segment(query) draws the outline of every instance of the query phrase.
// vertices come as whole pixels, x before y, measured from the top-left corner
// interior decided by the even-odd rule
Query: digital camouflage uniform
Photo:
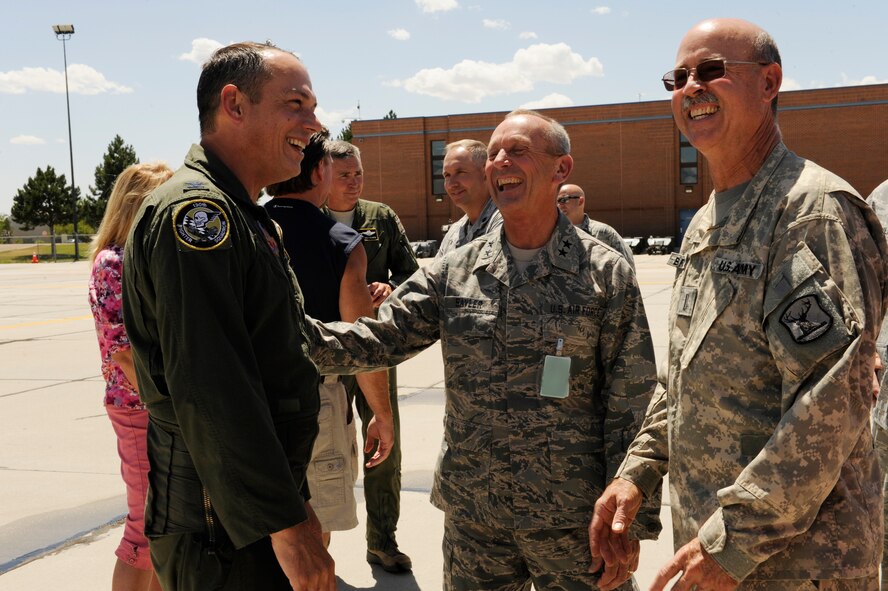
[[[395,212],[386,204],[358,199],[352,227],[361,234],[367,257],[367,283],[378,282],[388,283],[395,287],[405,280],[419,267],[403,227]],[[402,457],[396,371],[393,366],[388,372],[390,401],[393,415],[394,431],[394,444],[388,458],[382,463],[370,469],[364,468],[364,493],[367,512],[367,536],[368,548],[383,550],[395,544],[395,533],[400,512],[401,464]],[[343,381],[355,403],[362,422],[362,436],[366,442],[367,424],[373,416],[373,412],[363,395],[357,396],[360,390],[354,377],[345,377]],[[373,454],[364,454],[364,466]]]
[[[883,513],[886,523],[888,523],[888,377],[888,322],[887,318],[882,324],[877,344],[877,349],[883,364],[883,370],[880,377],[880,390],[875,408],[873,412],[873,427],[876,449],[883,476]],[[867,199],[882,224],[884,232],[888,226],[888,181],[885,181],[874,190]],[[883,578],[882,591],[888,591],[888,527],[884,535],[882,566]]]
[[[336,323],[316,328],[325,334],[325,343],[313,343],[312,352],[319,364],[341,372],[357,366],[372,368],[401,362],[440,339],[445,367],[446,408],[444,438],[430,500],[447,514],[447,523],[480,528],[500,539],[518,541],[526,555],[516,557],[532,575],[537,589],[594,589],[594,576],[586,573],[590,560],[587,529],[596,500],[616,470],[641,423],[655,382],[653,349],[639,289],[630,266],[612,250],[577,230],[561,215],[553,235],[524,273],[517,270],[501,232],[489,233],[413,274],[381,307],[378,321],[363,319],[353,325]],[[525,589],[530,580],[507,580],[502,587],[486,582],[498,568],[494,554],[483,547],[453,545],[445,534],[445,589]],[[562,399],[539,396],[545,355],[555,355],[558,339],[563,339],[562,355],[571,359],[568,397]],[[655,538],[660,528],[658,496],[642,512],[633,534],[641,538]],[[493,540],[489,548],[499,548],[504,542]]]
[[[857,588],[865,588],[879,568],[882,534],[879,475],[869,425],[873,353],[884,307],[886,242],[874,214],[846,182],[778,144],[722,222],[713,221],[713,199],[696,214],[686,234],[680,254],[669,259],[677,268],[669,316],[670,338],[665,390],[659,387],[642,431],[633,443],[619,474],[650,494],[668,468],[676,550],[694,538],[735,579],[747,581],[740,587],[810,588],[809,580],[871,578]]]
[[[148,448],[150,467],[145,526],[156,571],[165,589],[256,589],[291,589],[271,549],[268,535],[307,520],[305,474],[317,428],[318,372],[308,356],[301,296],[272,223],[263,208],[254,204],[235,175],[210,153],[195,144],[177,173],[146,200],[135,219],[125,251],[123,304],[126,329],[132,344],[141,397],[149,411]]]
[[[489,197],[475,224],[470,224],[468,215],[464,215],[456,222],[452,224],[443,238],[435,258],[440,258],[449,252],[477,238],[494,230],[499,230],[502,225],[502,217],[493,200]]]
[[[614,228],[604,223],[592,219],[585,213],[583,222],[577,226],[587,233],[616,250],[625,257],[632,267],[635,268],[634,258],[630,248],[627,246],[622,237]]]

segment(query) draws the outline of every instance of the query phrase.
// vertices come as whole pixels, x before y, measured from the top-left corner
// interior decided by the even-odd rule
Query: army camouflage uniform
[[[538,589],[594,589],[595,576],[586,573],[590,559],[587,530],[596,500],[616,470],[641,423],[655,382],[653,349],[639,289],[630,266],[611,249],[575,229],[562,214],[553,235],[524,273],[517,270],[501,232],[489,233],[413,274],[381,307],[378,321],[361,319],[355,325],[336,323],[312,327],[321,332],[311,350],[319,364],[335,372],[397,364],[441,339],[445,368],[446,407],[444,437],[430,500],[446,513],[445,589],[525,589],[528,570]],[[559,339],[563,344],[562,356],[571,358],[568,397],[561,399],[539,395],[544,357],[555,354]],[[657,496],[641,513],[632,535],[653,539],[659,531],[659,500]],[[480,546],[476,533],[470,546],[459,542],[469,529],[480,530],[494,541]],[[484,546],[497,547],[514,569],[492,577],[503,565]],[[551,560],[550,549],[567,546],[571,560]],[[511,545],[512,555],[500,548]]]
[[[234,174],[210,152],[195,144],[175,175],[146,199],[135,220],[125,251],[123,304],[126,329],[131,341],[141,396],[149,411],[148,448],[150,467],[145,527],[155,568],[164,589],[291,589],[271,549],[269,535],[307,520],[305,474],[317,428],[318,373],[308,354],[301,295],[274,227],[264,209],[254,204]]]
[[[493,200],[489,197],[475,224],[470,224],[468,215],[464,215],[456,222],[452,224],[443,238],[435,259],[440,258],[449,252],[477,238],[494,230],[499,230],[502,225],[502,217]]]
[[[888,376],[888,330],[888,318],[882,324],[877,344],[877,350],[881,357],[883,365],[883,370],[880,378],[880,390],[873,413],[873,427],[876,450],[883,475],[883,517],[888,524]],[[875,189],[867,199],[883,226],[883,231],[888,232],[888,185],[887,180]],[[882,572],[884,581],[882,585],[882,591],[888,591],[888,528],[885,529],[883,545]]]
[[[614,228],[604,223],[592,219],[585,213],[584,218],[582,223],[578,225],[580,229],[616,250],[625,257],[632,267],[635,268],[634,258],[630,248],[627,246],[622,237]]]
[[[713,220],[713,199],[697,213],[686,234],[680,254],[669,258],[677,270],[669,317],[670,338],[667,374],[654,396],[646,421],[618,474],[650,494],[668,468],[676,549],[697,537],[706,551],[744,588],[810,588],[809,580],[828,579],[841,587],[841,580],[860,579],[858,588],[871,588],[878,569],[882,536],[879,475],[869,425],[872,359],[886,299],[885,239],[874,215],[846,182],[778,144],[723,221]]]
[[[386,204],[359,199],[356,206],[352,228],[361,233],[367,256],[367,283],[379,282],[388,283],[395,287],[408,278],[419,266],[402,225],[395,212]],[[368,548],[382,550],[396,546],[395,533],[400,512],[401,464],[402,458],[396,370],[393,366],[388,373],[390,401],[393,416],[394,432],[394,443],[389,457],[382,463],[370,469],[364,468],[364,493],[367,512],[367,538]],[[355,404],[362,423],[362,436],[365,442],[367,425],[374,414],[361,392],[353,376],[343,377],[343,382]],[[364,466],[373,454],[364,454]]]

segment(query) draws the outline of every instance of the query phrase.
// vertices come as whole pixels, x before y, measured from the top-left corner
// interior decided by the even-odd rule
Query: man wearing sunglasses
[[[669,318],[670,334],[667,364],[644,425],[613,481],[598,502],[590,533],[593,557],[601,557],[612,571],[625,559],[621,538],[643,498],[658,490],[661,478],[668,470],[676,555],[659,571],[651,589],[659,590],[681,572],[674,589],[877,589],[882,537],[879,475],[869,423],[876,342],[886,303],[886,241],[875,215],[848,183],[786,149],[776,119],[777,96],[782,77],[779,53],[770,35],[750,22],[720,18],[699,23],[682,39],[675,67],[664,76],[678,128],[707,159],[715,192],[689,225],[680,253],[669,260],[677,269]]]
[[[563,184],[559,189],[556,202],[559,209],[575,226],[613,248],[623,255],[633,268],[635,268],[633,255],[617,231],[607,224],[591,219],[585,212],[585,194],[582,188],[574,184]]]

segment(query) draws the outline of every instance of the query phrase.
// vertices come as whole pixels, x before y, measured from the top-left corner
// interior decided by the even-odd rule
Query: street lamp
[[[69,96],[66,51],[66,42],[75,32],[73,24],[60,24],[51,26],[58,39],[63,42],[63,53],[65,73],[66,99],[69,142],[69,148],[71,172],[71,197],[73,205],[74,261],[79,260],[78,223],[77,203],[74,179],[73,150],[71,128],[70,103]]]

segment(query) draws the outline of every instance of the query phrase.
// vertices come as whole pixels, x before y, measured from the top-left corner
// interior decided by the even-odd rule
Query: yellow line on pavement
[[[0,330],[5,330],[31,327],[63,323],[88,319],[92,319],[92,315],[82,315],[73,317],[47,320],[16,324],[12,325],[0,326]]]

